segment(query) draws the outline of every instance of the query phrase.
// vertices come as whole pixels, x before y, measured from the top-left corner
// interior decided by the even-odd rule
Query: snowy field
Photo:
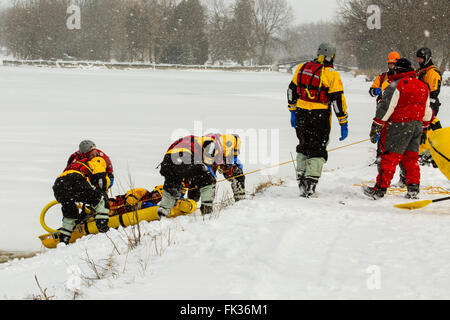
[[[34,277],[53,299],[431,299],[450,299],[450,293],[450,208],[448,202],[436,203],[416,212],[406,212],[394,208],[393,204],[408,202],[402,195],[390,195],[378,201],[368,200],[354,184],[376,179],[376,167],[367,166],[374,160],[375,148],[369,141],[331,152],[318,187],[318,198],[309,199],[299,198],[292,164],[247,176],[247,188],[250,193],[259,182],[268,180],[267,173],[287,180],[284,185],[269,189],[250,200],[245,200],[204,220],[199,213],[186,217],[141,224],[142,239],[139,245],[131,251],[128,240],[132,232],[126,229],[112,230],[106,234],[88,236],[67,247],[51,250],[43,249],[37,236],[46,233],[39,224],[39,215],[43,207],[53,199],[52,186],[55,179],[63,170],[68,156],[76,150],[81,140],[90,139],[112,159],[116,177],[113,194],[123,194],[132,187],[152,188],[164,181],[156,168],[176,134],[193,134],[232,130],[257,137],[257,141],[244,139],[244,165],[247,172],[295,158],[296,135],[290,126],[285,94],[292,76],[285,73],[251,73],[171,71],[71,70],[1,67],[0,72],[0,149],[0,205],[1,211],[0,250],[40,251],[36,257],[0,263],[0,299],[37,298],[41,293]],[[334,115],[329,149],[367,139],[374,114],[374,101],[367,93],[370,84],[349,74],[342,74],[349,110],[349,138],[339,143],[340,130]],[[450,188],[449,181],[436,169],[425,167],[422,171],[422,185]],[[444,127],[450,125],[450,90],[445,86],[441,92],[441,121]],[[49,212],[49,224],[55,228],[61,225],[61,214],[56,209]],[[218,184],[218,197],[230,191],[229,182]],[[438,198],[423,191],[420,199]]]

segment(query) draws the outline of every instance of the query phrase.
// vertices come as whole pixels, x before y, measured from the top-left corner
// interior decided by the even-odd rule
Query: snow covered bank
[[[282,166],[271,174],[288,179],[285,185],[269,189],[252,200],[247,200],[205,219],[198,215],[140,224],[143,236],[139,245],[130,251],[131,229],[112,230],[107,234],[88,236],[67,247],[44,251],[35,257],[0,264],[0,299],[36,298],[41,294],[35,279],[55,299],[291,299],[446,299],[450,298],[450,275],[446,267],[450,257],[449,241],[450,213],[448,202],[433,204],[417,212],[406,212],[393,208],[393,204],[407,202],[401,195],[390,195],[376,202],[366,199],[355,185],[376,178],[376,168],[367,166],[374,158],[375,147],[368,142],[331,152],[318,188],[318,198],[299,199],[292,164]],[[112,159],[118,177],[112,193],[119,194],[133,186],[150,188],[162,182],[157,167],[176,129],[193,130],[195,121],[201,121],[204,131],[234,129],[279,130],[279,162],[290,160],[290,153],[295,153],[296,137],[289,123],[285,94],[291,75],[276,73],[251,73],[152,71],[53,70],[24,68],[0,68],[0,85],[3,89],[0,124],[0,141],[3,152],[0,158],[0,206],[3,220],[0,226],[0,248],[6,250],[40,250],[40,243],[37,236],[44,233],[39,224],[39,214],[43,206],[53,199],[51,187],[55,178],[62,170],[66,160],[83,138],[93,139]],[[368,138],[375,103],[367,94],[369,83],[345,73],[343,79],[349,110],[349,139],[339,143],[339,129],[334,120],[329,149]],[[427,167],[422,170],[424,186],[437,185],[450,189],[449,181],[435,169]],[[440,118],[444,126],[450,125],[450,89],[444,86],[441,95],[442,104]],[[253,173],[246,179],[249,191],[266,177]],[[260,158],[254,164],[246,158],[245,169],[249,171],[269,165]],[[59,212],[53,212],[48,224],[58,227],[61,222]],[[219,194],[229,190],[228,182],[219,184]],[[422,192],[421,199],[439,197]]]
[[[247,200],[204,220],[198,213],[193,216],[141,224],[142,239],[138,247],[131,250],[127,239],[133,239],[131,229],[113,230],[106,235],[92,235],[78,241],[73,245],[52,250],[29,259],[0,264],[0,298],[29,298],[40,295],[34,276],[49,295],[57,299],[210,299],[445,299],[450,297],[450,275],[445,265],[450,258],[448,242],[450,216],[446,205],[431,207],[417,213],[403,212],[393,208],[391,204],[406,201],[399,196],[392,196],[378,202],[365,200],[358,189],[350,186],[358,177],[338,177],[328,172],[324,177],[328,183],[322,185],[318,199],[299,199],[295,181],[291,179],[285,186],[271,188],[252,200]],[[378,282],[372,287],[373,276],[379,276]]]

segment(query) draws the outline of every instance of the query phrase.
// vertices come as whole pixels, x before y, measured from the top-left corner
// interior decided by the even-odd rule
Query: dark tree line
[[[260,64],[271,63],[273,50],[282,42],[283,35],[290,22],[290,9],[285,0],[237,0],[225,3],[221,0],[210,0],[205,3],[199,0],[16,0],[0,14],[0,40],[16,57],[24,59],[43,59],[60,58],[64,53],[79,59],[108,61],[112,59],[119,61],[136,61],[162,63],[195,64],[204,64],[209,58],[212,62],[230,60],[243,64],[251,60]],[[66,9],[71,5],[77,5],[81,12],[81,29],[70,30],[65,26],[69,15]]]
[[[391,51],[398,51],[401,55],[410,59],[415,63],[415,53],[420,48],[426,46],[432,50],[434,62],[443,70],[447,69],[450,61],[450,8],[448,2],[439,0],[426,0],[422,1],[404,0],[347,0],[341,2],[336,37],[337,41],[346,54],[355,58],[358,66],[363,69],[378,68],[385,67],[387,54]],[[371,17],[371,13],[366,12],[369,5],[377,5],[380,9],[380,28],[369,29],[367,25],[367,19]]]

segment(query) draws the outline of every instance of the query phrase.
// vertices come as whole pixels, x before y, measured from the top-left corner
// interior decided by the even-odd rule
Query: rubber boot
[[[374,187],[362,186],[363,193],[367,196],[373,199],[373,200],[377,200],[383,198],[386,193],[386,189],[384,188],[379,188],[376,186]]]
[[[407,186],[407,194],[404,196],[408,199],[417,199],[419,198],[418,195],[420,192],[420,186],[416,184],[411,184]]]
[[[109,219],[109,211],[110,211],[105,205],[105,201],[104,197],[102,197],[98,204],[94,207],[95,213],[96,211],[95,220],[97,228],[100,233],[105,233],[110,230],[109,229],[108,223]]]
[[[300,153],[297,153],[297,157],[296,159],[297,165],[296,169],[297,171],[297,175],[296,177],[300,191],[300,193],[303,193],[304,186],[303,183],[304,177],[305,179],[306,163],[307,157],[304,155]]]
[[[201,199],[201,203],[202,203],[200,208],[201,212],[203,215],[212,213],[213,211],[213,203],[215,196],[215,185],[209,185],[204,187],[200,188]]]
[[[315,194],[316,186],[318,182],[319,181],[312,179],[308,178],[304,178],[302,182],[302,186],[300,196],[305,198],[309,198]]]
[[[160,219],[163,217],[167,217],[171,214],[171,209],[175,206],[177,199],[181,196],[180,191],[175,189],[170,189],[172,190],[164,190],[163,195],[158,208],[157,212]],[[179,196],[178,197],[173,195],[175,194]]]
[[[236,179],[232,179],[231,183],[231,187],[233,192],[235,202],[237,202],[241,200],[244,200],[246,197],[245,187],[243,186],[241,182],[240,182]]]
[[[63,217],[63,223],[62,228],[59,229],[59,237],[60,243],[64,243],[67,245],[69,244],[72,234],[74,227],[75,229],[76,223],[76,219]]]

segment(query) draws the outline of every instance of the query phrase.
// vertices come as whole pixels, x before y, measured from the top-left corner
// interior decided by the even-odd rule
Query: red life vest
[[[82,153],[79,151],[77,151],[70,156],[69,159],[67,163],[66,170],[68,170],[69,166],[73,163],[77,161],[79,161],[86,158],[86,155]],[[107,165],[106,172],[109,173],[113,174],[113,169],[112,164],[110,159],[105,153],[98,149],[96,149],[98,153],[98,156],[103,158],[105,161]]]
[[[66,167],[63,172],[60,176],[63,176],[70,173],[77,172],[81,174],[90,181],[93,177],[93,175],[88,163],[89,160],[86,158],[73,162]]]
[[[417,79],[414,71],[411,72],[399,74],[392,77],[394,81],[399,80],[396,89],[400,95],[396,106],[388,121],[391,122],[401,122],[420,121],[422,122],[425,115],[426,105],[429,95],[428,87],[421,81]]]
[[[209,137],[199,137],[191,135],[180,139],[174,142],[169,148],[165,154],[170,154],[177,153],[181,155],[184,151],[191,155],[190,156],[193,161],[192,163],[196,164],[200,163],[211,164],[217,161],[218,152],[217,148],[217,144],[213,138]],[[215,151],[214,155],[208,155],[205,151],[202,144],[207,141],[211,141],[212,145],[214,149],[211,151]]]
[[[175,149],[185,149],[190,152],[192,153],[197,152],[201,152],[202,150],[201,146],[199,146],[196,140],[196,136],[190,135],[192,136],[187,136],[179,139],[174,142],[168,149],[167,152],[171,151]]]
[[[328,89],[321,86],[321,77],[322,71],[325,66],[317,62],[311,61],[304,64],[298,73],[297,84],[297,92],[300,99],[306,101],[311,102],[328,104],[330,100],[327,94]],[[307,91],[309,91],[310,97],[307,92]],[[310,95],[312,98],[311,100]]]

